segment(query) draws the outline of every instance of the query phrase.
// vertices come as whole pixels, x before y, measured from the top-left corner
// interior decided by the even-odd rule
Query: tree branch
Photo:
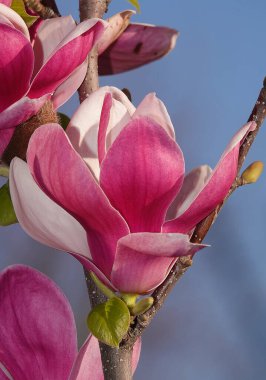
[[[237,176],[226,197],[221,204],[217,206],[213,212],[197,225],[191,238],[191,242],[196,243],[201,243],[216,219],[222,207],[226,201],[231,195],[241,184],[238,175],[245,160],[247,154],[260,128],[264,121],[266,114],[266,77],[263,82],[263,86],[248,121],[255,121],[257,125],[256,129],[248,134],[243,142],[239,152],[238,172]],[[153,292],[152,297],[154,297],[154,304],[147,312],[136,318],[135,323],[130,329],[127,336],[122,343],[120,347],[130,347],[149,325],[156,314],[161,307],[173,288],[192,264],[192,258],[188,256],[179,259],[172,269],[164,282]]]
[[[43,19],[56,18],[56,17],[60,16],[58,9],[54,0],[50,0],[41,2],[40,0],[23,0],[25,5],[30,9],[36,13]]]

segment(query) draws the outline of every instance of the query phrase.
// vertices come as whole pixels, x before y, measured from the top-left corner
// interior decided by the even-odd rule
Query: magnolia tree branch
[[[23,0],[25,5],[39,15],[42,19],[46,19],[53,18],[60,16],[58,9],[54,0],[41,1],[39,0]]]
[[[248,134],[243,142],[239,152],[238,172],[237,176],[226,197],[220,205],[218,205],[214,211],[196,226],[195,230],[191,238],[191,242],[196,243],[201,243],[216,219],[222,207],[226,201],[234,191],[238,187],[242,184],[238,176],[247,154],[260,128],[264,121],[266,114],[266,77],[264,80],[263,86],[248,121],[255,121],[257,125],[256,129]],[[192,259],[190,256],[179,259],[164,282],[153,292],[154,304],[148,311],[136,318],[135,323],[130,329],[127,336],[121,344],[122,347],[131,347],[132,345],[148,326],[161,307],[173,288],[187,270],[192,264]]]
[[[123,348],[113,348],[100,342],[99,343],[101,354],[104,377],[105,380],[132,380],[132,350],[133,344]],[[99,88],[98,71],[98,58],[97,45],[90,53],[88,56],[88,69],[84,80],[78,91],[80,102],[82,102],[93,92]],[[80,0],[79,4],[80,14],[80,21],[95,17],[102,18],[108,7],[111,0]],[[85,277],[91,304],[92,307],[105,302],[106,298],[97,288],[86,270],[85,271]]]

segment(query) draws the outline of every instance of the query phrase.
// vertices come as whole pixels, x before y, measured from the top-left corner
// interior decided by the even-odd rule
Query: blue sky
[[[193,266],[178,285],[144,336],[142,357],[134,379],[173,380],[194,380],[200,378],[207,380],[264,379],[266,371],[266,301],[266,258],[264,244],[266,228],[266,182],[264,173],[257,184],[240,189],[232,196],[206,240],[211,246],[196,257]],[[135,22],[144,22],[176,28],[180,33],[175,50],[162,60],[140,69],[116,76],[101,78],[101,83],[131,89],[134,103],[138,104],[146,93],[153,91],[165,102],[176,130],[177,139],[184,153],[187,171],[198,165],[207,163],[214,167],[232,135],[245,123],[254,104],[266,72],[265,18],[266,6],[265,1],[225,0],[221,2],[205,0],[199,1],[150,1],[140,0],[142,12],[134,17]],[[50,276],[61,286],[71,302],[78,325],[80,342],[84,340],[86,334],[85,319],[88,311],[86,290],[80,265],[67,255],[58,253],[31,240],[19,226],[1,229],[0,267],[19,262],[34,266]],[[266,162],[266,127],[264,125],[247,159],[247,163],[260,159]],[[78,20],[78,5],[76,1],[67,2],[60,0],[58,5],[63,15],[71,13]],[[109,15],[131,7],[125,0],[113,0],[109,8]],[[76,98],[62,108],[69,116],[74,111],[78,104]]]

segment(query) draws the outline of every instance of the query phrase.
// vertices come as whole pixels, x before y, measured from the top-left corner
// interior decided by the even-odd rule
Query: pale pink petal
[[[169,115],[166,108],[164,104],[161,100],[157,98],[155,93],[151,93],[146,96],[137,108],[133,116],[133,119],[142,116],[146,116],[152,119],[162,127],[163,127],[170,136],[174,139],[175,137],[175,133],[174,128]]]
[[[1,16],[5,16],[12,24],[16,29],[23,33],[28,40],[30,40],[29,32],[27,26],[21,17],[15,11],[8,7],[0,3],[0,12]]]
[[[68,251],[78,253],[86,257],[91,258],[88,245],[86,232],[79,222],[47,196],[38,186],[35,182],[26,163],[18,158],[16,158],[11,161],[9,180],[10,180],[10,189],[12,200],[17,217],[22,228],[33,238],[44,244],[60,250]]]
[[[128,228],[125,222],[121,216],[110,204],[107,198],[95,180],[85,163],[75,151],[71,145],[63,129],[59,125],[53,124],[47,124],[37,129],[31,138],[28,149],[27,159],[32,173],[36,181],[43,191],[52,199],[61,206],[83,225],[88,235],[88,240],[92,257],[95,263],[107,276],[111,269],[115,253],[117,240],[128,233]]]
[[[39,71],[41,67],[47,60],[51,54],[55,51],[57,47],[66,36],[74,30],[75,30],[76,26],[75,22],[71,16],[64,17],[59,17],[42,21],[41,20],[41,25],[37,25],[37,32],[34,41],[33,47],[35,58],[34,71],[34,75]]]
[[[63,81],[67,79],[74,70],[84,62],[89,52],[98,40],[102,34],[106,24],[102,21],[97,19],[90,19],[78,24],[74,30],[58,45],[56,49],[48,58],[44,63],[40,70],[36,75],[32,83],[31,88],[28,94],[29,97],[34,98],[39,97],[47,93],[53,92]]]
[[[143,294],[148,293],[159,285],[167,276],[170,270],[175,262],[177,257],[193,255],[199,250],[205,247],[204,245],[194,244],[189,241],[188,235],[177,234],[149,233],[146,232],[127,235],[118,241],[116,255],[111,275],[111,280],[115,287],[124,293],[132,293]]]
[[[24,121],[28,120],[31,116],[35,115],[44,104],[50,97],[49,93],[40,98],[36,99],[31,99],[27,97],[22,98],[13,104],[2,112],[0,112],[0,131],[4,129],[14,128]]]
[[[98,53],[100,54],[110,46],[124,31],[128,26],[130,21],[131,16],[137,12],[130,10],[126,10],[119,13],[118,13],[111,17],[106,20],[108,22],[108,26],[102,36],[98,44]]]
[[[129,226],[131,232],[140,232],[144,231],[153,232],[160,232],[165,216],[167,210],[182,185],[184,172],[184,163],[182,151],[172,138],[169,137],[165,130],[152,120],[144,117],[132,120],[120,133],[107,153],[101,167],[100,180],[101,185],[114,207],[123,215]]]
[[[186,204],[187,208],[186,210],[182,205],[182,214],[175,219],[169,221],[164,224],[163,229],[164,232],[176,232],[187,233],[193,229],[196,225],[199,222],[209,215],[218,204],[222,202],[229,190],[236,176],[238,163],[239,150],[242,141],[249,131],[255,130],[256,124],[257,123],[251,122],[242,127],[236,134],[230,142],[223,154],[221,158],[205,185],[201,190],[199,194],[195,194],[196,196],[192,202],[191,201]]]
[[[65,80],[55,91],[53,95],[51,100],[52,100],[55,110],[56,109],[63,105],[76,91],[79,88],[83,81],[85,77],[87,71],[88,63],[87,58],[70,76],[70,77]]]
[[[1,51],[5,53],[0,55],[0,67],[2,68],[0,71],[0,81],[1,85],[0,90],[0,112],[1,112],[25,95],[29,87],[30,78],[32,74],[34,57],[31,45],[28,39],[19,31],[12,27],[5,24],[0,24],[1,46]]]
[[[93,374],[93,380],[104,380],[104,377],[102,367],[101,356],[98,341],[94,336],[90,336],[81,348],[78,355],[71,373],[69,380],[88,380],[88,374]],[[141,348],[141,340],[139,337],[133,347],[132,362],[132,375],[135,371],[139,360]]]
[[[13,135],[15,130],[15,128],[9,128],[7,129],[0,129],[0,158],[1,158]]]
[[[107,75],[121,73],[138,67],[158,59],[170,52],[175,46],[176,40],[178,35],[178,31],[168,28],[155,26],[144,24],[130,24],[121,36],[100,55],[99,60],[99,73],[102,75]]]
[[[181,189],[175,199],[170,206],[167,212],[167,220],[173,219],[184,212],[182,210],[186,210],[193,201],[202,190],[206,183],[210,177],[212,172],[211,168],[207,165],[203,165],[194,169],[185,176],[183,184]]]
[[[69,303],[59,288],[48,278],[34,269],[20,265],[15,265],[2,272],[0,276],[0,361],[16,380],[50,379],[57,380],[67,380],[77,353],[76,332],[74,318]]]
[[[123,92],[113,87],[106,86],[101,88],[90,95],[79,107],[73,116],[67,129],[67,133],[74,147],[79,153],[89,166],[97,179],[99,176],[99,168],[97,147],[97,143],[99,127],[99,122],[106,93],[111,93],[113,102],[108,128],[108,133],[106,145],[109,146],[113,142],[117,135],[130,119],[132,114],[135,112],[135,108]]]

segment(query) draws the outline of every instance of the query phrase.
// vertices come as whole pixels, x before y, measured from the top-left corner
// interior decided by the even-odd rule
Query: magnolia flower
[[[41,273],[32,268],[21,265],[16,265],[8,268],[0,273],[0,379],[29,380],[37,379],[70,380],[86,380],[90,378],[94,380],[104,380],[99,347],[96,339],[90,335],[78,353],[76,330],[74,318],[70,305],[61,290],[48,278]],[[140,340],[134,345],[132,361],[133,372],[136,368],[141,348]]]
[[[1,86],[0,93],[0,158],[14,133],[16,126],[35,115],[47,100],[51,98],[56,108],[62,104],[77,90],[85,76],[86,67],[84,63],[88,53],[101,36],[106,24],[102,21],[95,19],[88,20],[76,25],[71,16],[48,20],[44,21],[37,33],[36,41],[33,49],[30,40],[29,32],[26,25],[20,16],[6,5],[0,3],[0,32],[1,36],[0,75]]]
[[[34,238],[45,244],[69,252],[81,261],[88,270],[93,270],[100,279],[113,289],[128,293],[147,294],[165,279],[178,257],[192,255],[204,246],[189,242],[189,234],[198,222],[210,213],[225,197],[236,175],[239,147],[244,136],[255,127],[254,123],[246,124],[231,140],[214,171],[206,166],[199,167],[184,178],[184,161],[182,151],[174,140],[174,129],[164,104],[153,94],[148,94],[136,109],[120,90],[110,87],[104,87],[94,93],[78,108],[71,121],[66,134],[60,126],[55,124],[41,126],[33,135],[29,144],[26,163],[17,158],[12,161],[10,175],[10,190],[17,217],[23,228]],[[167,210],[171,215],[172,220],[167,220]]]

